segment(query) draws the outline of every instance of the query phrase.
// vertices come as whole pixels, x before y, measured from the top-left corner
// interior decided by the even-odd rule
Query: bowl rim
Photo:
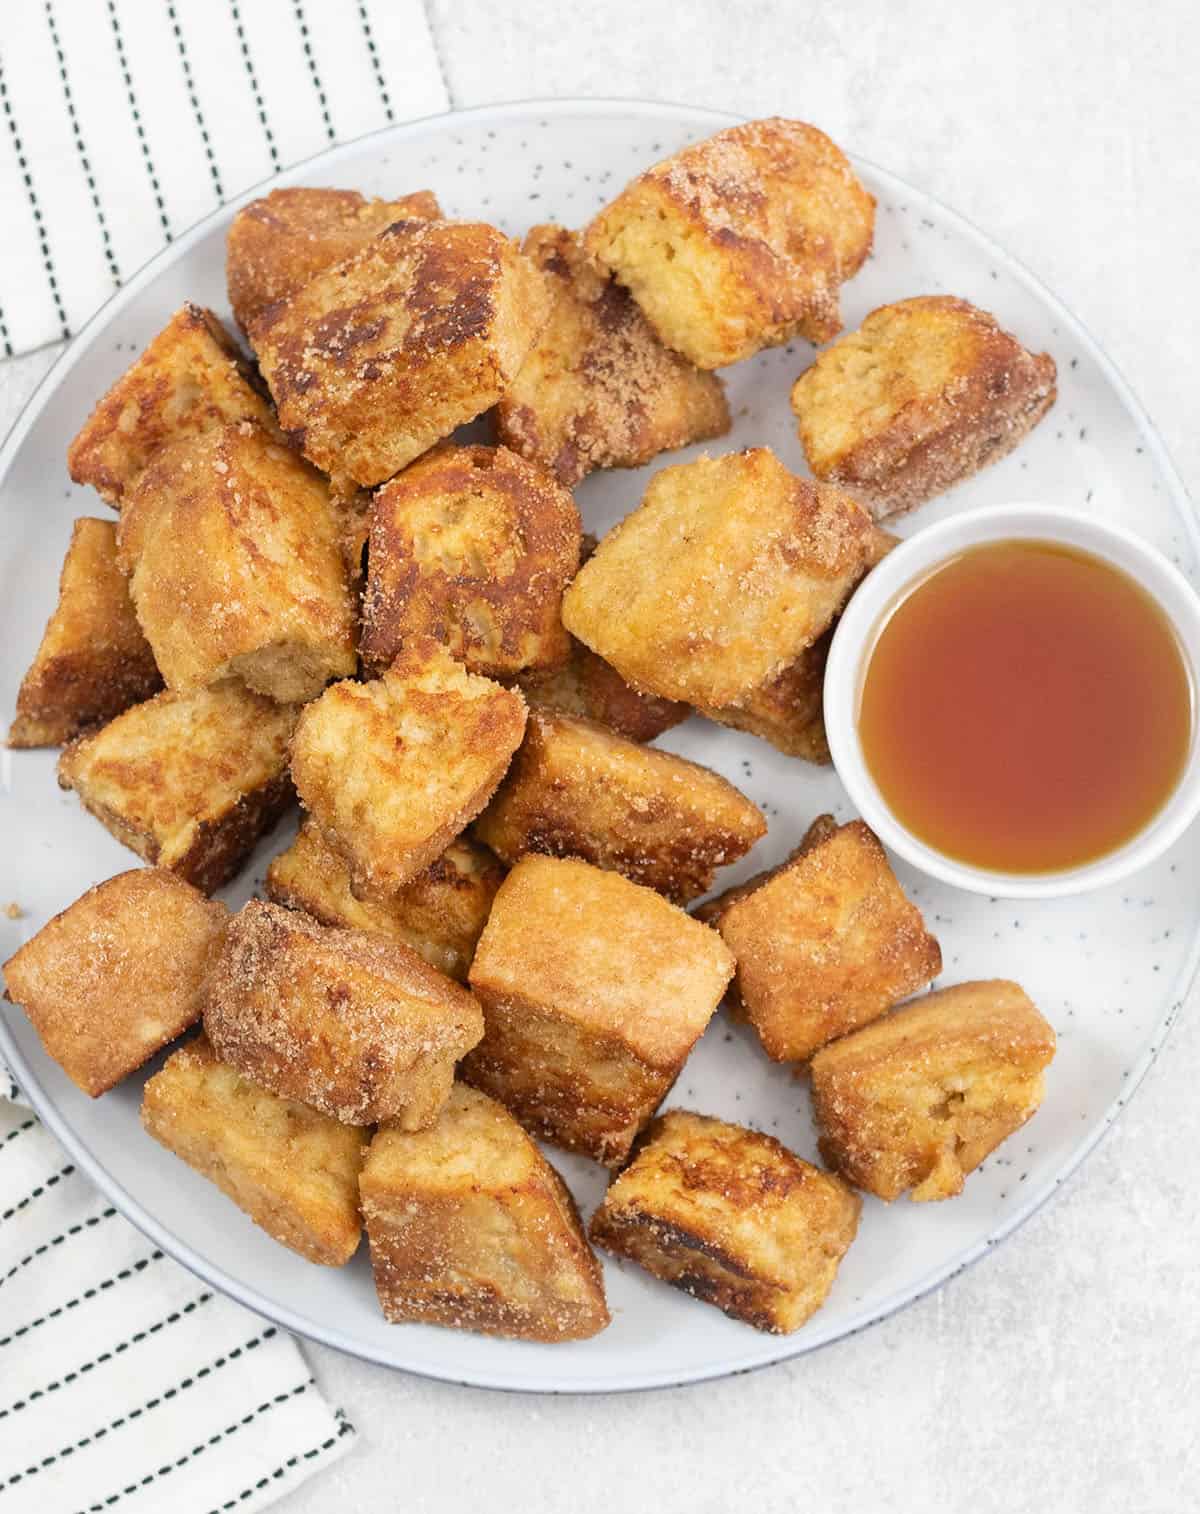
[[[954,515],[917,532],[892,550],[857,589],[835,631],[826,669],[823,703],[825,725],[834,767],[855,809],[888,846],[913,867],[956,888],[994,898],[1047,899],[1078,896],[1118,882],[1148,866],[1173,845],[1200,814],[1200,734],[1197,730],[1196,691],[1200,686],[1200,597],[1177,567],[1130,528],[1079,510],[1032,501],[1011,501]],[[1152,597],[1173,628],[1189,674],[1193,700],[1192,732],[1186,764],[1169,796],[1134,836],[1104,855],[1072,868],[1025,874],[980,867],[952,857],[918,837],[895,814],[872,776],[857,735],[857,705],[874,646],[890,614],[932,574],[965,550],[1005,541],[1044,541],[1071,544],[1121,570]]]

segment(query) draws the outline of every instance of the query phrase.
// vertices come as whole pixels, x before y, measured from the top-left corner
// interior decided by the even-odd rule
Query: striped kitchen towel
[[[322,1398],[293,1339],[220,1295],[166,1257],[121,1217],[76,1169],[27,1108],[3,1096],[17,1091],[0,1063],[0,1508],[7,1514],[166,1514],[246,1514],[261,1509],[346,1452],[354,1442],[354,1426]]]
[[[71,336],[116,288],[160,248],[226,200],[290,164],[387,124],[448,109],[447,90],[423,0],[0,0],[0,200],[6,215],[0,262],[0,354],[10,355]]]

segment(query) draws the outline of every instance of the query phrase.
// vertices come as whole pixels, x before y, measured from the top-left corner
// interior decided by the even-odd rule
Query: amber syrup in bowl
[[[1200,766],[1196,757],[1195,668],[1200,665],[1200,601],[1178,571],[1129,532],[1067,512],[1014,505],[954,518],[904,542],[863,582],[835,635],[826,681],[826,722],[835,765],[863,818],[908,859],[945,879],[979,891],[1028,896],[1081,891],[1130,872],[1175,839],[1200,808]]]

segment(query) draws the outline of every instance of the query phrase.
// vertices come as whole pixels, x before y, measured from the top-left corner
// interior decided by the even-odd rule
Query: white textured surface
[[[1200,1380],[1200,1117],[1193,1070],[1200,1062],[1200,1024],[1193,1004],[1120,1125],[1053,1205],[994,1255],[938,1293],[864,1335],[787,1366],[705,1387],[606,1400],[524,1399],[444,1387],[384,1372],[308,1347],[318,1378],[361,1428],[360,1449],[285,1506],[295,1514],[378,1506],[408,1511],[521,1510],[523,1514],[813,1509],[814,1514],[918,1510],[938,1503],[977,1514],[1076,1511],[1184,1514],[1196,1507],[1200,1473],[1196,1404]],[[1192,183],[1200,117],[1194,86],[1200,56],[1200,18],[1191,6],[1015,3],[994,7],[845,0],[835,9],[779,4],[518,3],[505,7],[447,1],[432,7],[455,104],[552,93],[665,97],[755,114],[778,111],[814,119],[847,145],[910,178],[975,220],[1034,268],[1097,334],[1146,403],[1193,492],[1200,480],[1194,397],[1200,385],[1189,275],[1200,262],[1200,222]],[[0,425],[7,425],[53,354],[38,354],[0,368]]]

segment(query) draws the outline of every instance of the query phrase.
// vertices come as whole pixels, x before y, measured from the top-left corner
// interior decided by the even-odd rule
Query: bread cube
[[[301,1103],[283,1099],[255,1085],[219,1059],[203,1033],[176,1051],[144,1086],[140,1120],[148,1133],[214,1184],[276,1240],[318,1265],[342,1266],[355,1254],[360,1238],[358,1179],[370,1133],[334,1120]]]
[[[529,716],[525,738],[498,792],[474,826],[475,835],[508,864],[530,852],[584,860],[611,869],[683,905],[711,888],[717,867],[735,862],[766,833],[767,825],[758,808],[718,773],[668,752],[634,743],[596,723],[534,710]]]
[[[522,250],[547,275],[551,301],[548,321],[507,393],[500,399],[497,415],[499,437],[507,446],[551,469],[568,488],[596,468],[641,466],[661,452],[726,434],[731,424],[721,380],[698,369],[660,342],[631,295],[585,253],[578,234],[552,224],[530,230]]]
[[[489,801],[524,733],[526,710],[520,695],[466,671],[431,640],[415,639],[378,680],[365,684],[347,681],[334,685],[302,712],[292,743],[291,770],[300,799],[319,827],[323,839],[348,862],[354,894],[363,899],[388,899],[433,862]]]
[[[266,308],[249,331],[285,431],[310,460],[335,478],[345,475],[364,488],[385,481],[435,443],[494,404],[517,373],[546,314],[545,280],[508,239],[491,226],[474,223],[405,221],[387,229],[351,259],[314,276],[288,299]]]
[[[419,191],[392,201],[364,198],[358,191],[297,186],[277,189],[243,207],[233,219],[226,240],[226,271],[229,299],[237,323],[245,333],[266,307],[292,294],[316,274],[351,257],[388,226],[400,221],[441,219],[437,199],[430,191]]]
[[[775,1334],[792,1333],[813,1315],[828,1295],[841,1261],[856,1235],[862,1201],[838,1178],[798,1158],[773,1137],[713,1118],[673,1109],[652,1123],[631,1164],[612,1182],[588,1229],[594,1244],[635,1262],[654,1276],[760,1330]]]
[[[688,705],[633,690],[616,670],[574,637],[568,637],[568,660],[557,668],[532,670],[514,680],[530,707],[597,721],[631,740],[646,743],[686,719],[691,712]]]
[[[457,1082],[436,1124],[412,1134],[387,1124],[375,1134],[359,1182],[379,1303],[392,1323],[420,1322],[545,1343],[593,1337],[609,1323],[601,1272],[566,1186],[518,1124],[498,1103]]]
[[[229,913],[173,874],[160,869],[134,869],[97,884],[50,921],[3,964],[7,998],[23,1007],[47,1052],[83,1092],[94,1098],[103,1094],[200,1018],[202,980],[219,951]]]
[[[443,645],[472,672],[498,677],[563,663],[570,648],[561,621],[562,593],[578,569],[581,533],[579,515],[570,494],[543,469],[503,447],[443,446],[424,456],[375,495],[368,552],[368,577],[363,603],[362,657],[369,669],[385,668],[412,638],[429,637]]]
[[[772,118],[734,126],[689,146],[645,171],[591,222],[584,245],[628,287],[661,340],[704,370],[725,366],[800,335],[815,343],[826,342],[840,330],[839,288],[863,263],[872,245],[875,203],[838,147],[818,129],[797,121]]]
[[[942,968],[939,942],[926,930],[920,910],[906,898],[874,833],[861,820],[837,827],[831,816],[821,816],[785,864],[742,887],[716,911],[716,926],[738,962],[734,992],[744,1015],[754,1027],[768,1055],[778,1061],[804,1061],[825,1043],[867,1024],[935,978]]]
[[[151,650],[137,622],[126,581],[116,565],[116,527],[110,522],[83,517],[75,521],[60,576],[58,602],[18,692],[15,718],[9,730],[8,745],[20,748],[61,745],[89,727],[106,721],[159,690],[163,684]]]
[[[531,1132],[614,1167],[622,1164],[634,1140],[672,1084],[720,1000],[735,966],[717,933],[695,921],[653,891],[581,861],[530,855],[518,862],[499,889],[468,977],[486,1015],[485,1038],[463,1063],[462,1077],[504,1103]]]
[[[343,858],[322,840],[319,828],[310,820],[305,822],[292,846],[272,860],[265,879],[266,895],[275,902],[305,912],[322,923],[370,931],[410,947],[447,976],[463,982],[505,869],[489,853],[461,837],[390,899],[360,901],[352,892],[349,868]]]
[[[1012,981],[997,980],[965,983],[930,994],[818,1051],[811,1064],[813,1104],[823,1158],[854,1184],[890,1202],[909,1188],[914,1201],[944,1199],[961,1193],[965,1177],[1036,1112],[1043,1095],[1045,1070],[1056,1052],[1055,1033],[1022,989]]]
[[[808,463],[818,477],[844,486],[880,519],[906,511],[955,485],[1010,452],[1046,413],[1056,398],[1056,365],[1050,354],[1031,354],[990,315],[959,298],[937,295],[912,298],[875,309],[857,332],[846,335],[819,356],[794,384],[791,397]]]
[[[153,456],[167,442],[242,420],[256,421],[269,428],[274,425],[272,406],[255,385],[250,367],[214,313],[190,303],[184,305],[100,401],[69,447],[67,458],[70,476],[76,483],[93,485],[108,504],[120,510],[124,495]]]
[[[343,554],[342,529],[324,480],[259,426],[241,423],[188,438],[160,451],[127,495],[118,536],[120,565],[130,574],[130,590],[137,615],[168,686],[184,693],[233,676],[281,703],[302,703],[317,696],[330,679],[356,671],[355,616]]]
[[[368,932],[327,927],[297,911],[252,899],[230,922],[225,943],[205,986],[204,1027],[218,1055],[256,1084],[286,1099],[298,1100],[347,1125],[366,1125],[394,1117],[404,1129],[418,1129],[434,1121],[448,1096],[457,1059],[478,1042],[484,1029],[480,1007],[466,990],[434,969],[412,949]]]
[[[760,448],[665,468],[652,478],[641,504],[602,540],[563,598],[563,619],[567,629],[612,665],[635,689],[711,709],[725,707],[779,675],[826,630],[865,568],[871,544],[871,518],[842,491],[791,474],[768,449]]]
[[[125,845],[149,862],[170,870],[207,893],[217,890],[233,876],[256,843],[292,802],[292,789],[287,770],[287,745],[297,714],[293,708],[277,706],[234,681],[186,695],[166,691],[124,713],[95,733],[83,736],[64,749],[58,764],[59,786],[76,791],[82,803]]]

